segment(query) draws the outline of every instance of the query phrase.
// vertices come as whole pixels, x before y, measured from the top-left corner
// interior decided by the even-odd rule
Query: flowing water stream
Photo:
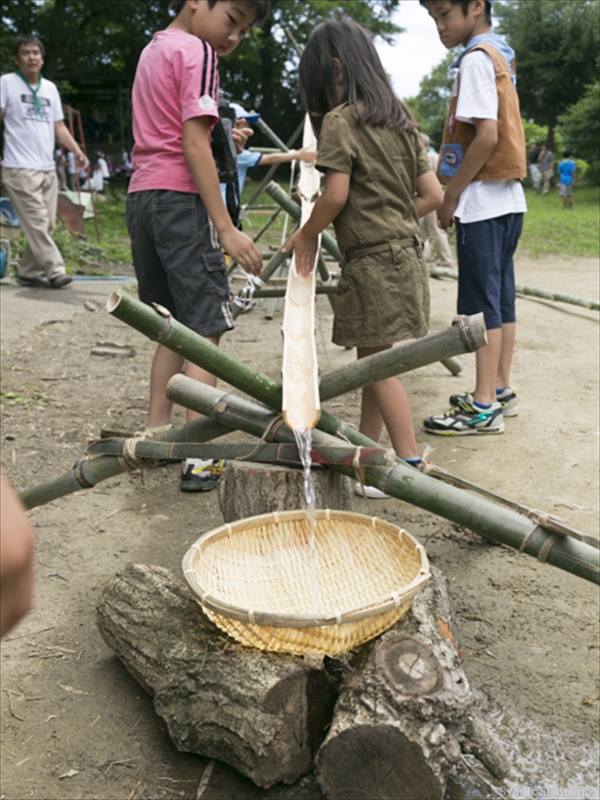
[[[304,477],[304,487],[307,510],[307,520],[309,528],[310,589],[311,599],[311,613],[318,614],[321,610],[321,601],[318,577],[318,556],[316,546],[316,533],[317,521],[315,503],[315,490],[311,471],[312,461],[311,457],[312,441],[312,430],[301,431],[294,429],[293,431],[303,467]]]

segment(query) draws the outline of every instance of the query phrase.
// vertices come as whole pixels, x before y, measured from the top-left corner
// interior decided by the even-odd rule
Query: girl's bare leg
[[[381,422],[385,424],[394,448],[398,456],[402,458],[414,458],[418,457],[417,445],[413,426],[409,398],[404,388],[397,378],[393,377],[373,384],[363,390],[363,403],[361,411],[361,423],[360,432],[377,441],[381,430]],[[358,348],[356,355],[360,358],[389,349],[391,345],[372,348]]]

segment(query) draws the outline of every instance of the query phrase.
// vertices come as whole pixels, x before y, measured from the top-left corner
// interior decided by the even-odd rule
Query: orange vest
[[[526,178],[527,173],[525,136],[520,114],[519,100],[505,57],[491,45],[481,44],[473,47],[472,51],[483,50],[491,57],[495,71],[498,96],[498,142],[485,164],[472,180],[489,181]],[[448,184],[462,163],[463,157],[476,135],[475,125],[456,120],[458,93],[451,100],[445,126],[437,173],[442,184]],[[460,93],[460,73],[457,84]]]

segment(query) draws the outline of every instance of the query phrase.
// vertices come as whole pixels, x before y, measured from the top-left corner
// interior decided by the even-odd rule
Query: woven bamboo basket
[[[317,510],[314,533],[306,509],[261,515],[224,525],[202,536],[188,551],[183,560],[184,575],[207,615],[214,623],[242,644],[265,650],[295,653],[341,654],[380,634],[398,621],[409,609],[413,599],[430,577],[429,564],[423,547],[407,532],[390,523],[374,517],[336,510]]]

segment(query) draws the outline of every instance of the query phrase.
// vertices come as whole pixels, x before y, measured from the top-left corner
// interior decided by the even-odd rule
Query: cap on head
[[[249,114],[240,104],[234,103],[229,104],[234,110],[236,114],[236,119],[244,119],[253,124],[260,118],[260,114]]]

